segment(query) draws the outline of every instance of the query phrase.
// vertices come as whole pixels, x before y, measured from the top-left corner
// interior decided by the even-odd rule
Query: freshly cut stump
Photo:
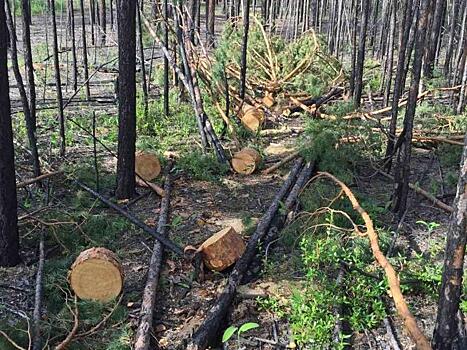
[[[241,119],[242,124],[248,129],[253,132],[258,132],[261,128],[265,118],[264,111],[253,106],[249,105],[245,105],[242,109],[243,115]]]
[[[141,151],[140,151],[135,154],[135,171],[140,177],[146,181],[151,181],[155,179],[159,175],[161,171],[161,167],[160,162],[158,158],[155,154]]]
[[[260,156],[259,152],[254,149],[250,148],[245,148],[240,151],[235,153],[232,159],[232,166],[235,171],[240,174],[249,175],[255,171],[261,160],[261,156]]]
[[[203,243],[197,251],[201,251],[204,263],[210,269],[214,271],[222,271],[224,270],[236,262],[245,251],[245,244],[241,236],[237,233],[233,227],[228,227],[217,233],[212,236]]]
[[[115,298],[121,293],[123,286],[124,276],[122,267],[115,254],[111,251],[105,248],[91,248],[81,252],[71,267],[69,274],[69,281],[72,288],[76,295],[81,299],[102,301],[103,302],[109,301]]]

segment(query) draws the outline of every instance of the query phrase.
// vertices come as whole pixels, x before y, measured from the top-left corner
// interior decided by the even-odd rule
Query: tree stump
[[[100,301],[104,302],[109,301],[115,298],[121,293],[123,286],[124,276],[122,267],[116,255],[111,251],[105,248],[91,248],[81,252],[71,267],[68,278],[72,289],[80,299],[87,299]]]
[[[215,234],[205,241],[198,249],[201,253],[205,264],[208,268],[214,271],[222,271],[224,270],[236,262],[245,251],[245,244],[241,236],[232,227],[228,227]]]
[[[240,151],[235,153],[232,159],[232,167],[237,173],[245,175],[249,175],[253,173],[257,168],[261,160],[261,156],[260,156],[259,152],[254,149],[250,148],[245,148]]]
[[[160,162],[158,158],[155,154],[142,151],[138,151],[135,155],[135,171],[140,177],[146,181],[151,181],[155,179],[159,175],[161,171],[161,167]]]
[[[241,117],[241,121],[244,126],[249,130],[255,133],[260,131],[265,118],[264,111],[253,106],[245,104],[245,105],[242,109],[243,116]]]

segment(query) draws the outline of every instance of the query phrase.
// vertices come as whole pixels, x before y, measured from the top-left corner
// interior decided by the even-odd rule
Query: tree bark
[[[467,133],[464,140],[464,148],[460,168],[460,174],[454,206],[455,210],[451,217],[450,225],[448,229],[441,289],[439,295],[438,312],[432,344],[434,350],[451,350],[456,342],[458,336],[456,315],[459,309],[460,297],[462,291],[463,269],[467,238]]]
[[[73,90],[77,92],[78,84],[78,67],[77,60],[76,43],[75,24],[74,9],[74,5],[73,0],[69,0],[68,4],[70,20],[71,46],[72,44],[72,70]]]
[[[9,87],[7,59],[8,33],[5,10],[5,0],[0,0],[0,266],[13,266],[20,262],[19,253],[19,239],[17,221],[17,199],[15,179],[13,138],[11,117],[10,110]]]
[[[86,99],[90,101],[90,92],[89,81],[88,59],[87,51],[86,28],[85,13],[84,4],[84,0],[80,0],[81,23],[82,31],[82,39],[83,59],[84,77],[85,85]]]
[[[249,22],[250,0],[243,0],[244,4],[243,17],[243,35],[242,44],[241,63],[240,80],[241,80],[239,92],[239,96],[242,100],[245,98],[246,86],[247,59],[248,36],[250,23]]]
[[[106,0],[100,0],[99,13],[100,22],[101,34],[100,41],[102,46],[104,46],[106,41]]]
[[[119,74],[118,84],[119,116],[118,151],[116,196],[120,199],[127,199],[136,196],[135,185],[135,154],[136,132],[136,22],[136,0],[129,0],[127,1],[119,1],[117,14],[118,28]]]

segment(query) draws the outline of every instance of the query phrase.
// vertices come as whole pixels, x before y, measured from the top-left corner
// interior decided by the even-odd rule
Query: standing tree
[[[398,213],[399,219],[402,218],[406,210],[409,187],[411,153],[414,119],[416,110],[417,100],[421,76],[423,55],[427,36],[426,32],[431,9],[431,0],[421,1],[420,18],[416,32],[416,38],[415,51],[413,63],[413,77],[411,82],[405,117],[404,116],[403,129],[395,147],[397,151],[397,165],[395,171],[395,186],[394,211]]]
[[[239,94],[241,99],[245,99],[246,85],[247,59],[248,34],[249,32],[249,18],[250,0],[244,0],[243,19],[243,38],[242,42],[241,65],[241,71],[240,73],[241,77]]]
[[[12,124],[10,111],[9,86],[7,60],[7,53],[8,33],[5,10],[5,0],[0,0],[0,266],[11,266],[16,265],[19,261],[19,241],[17,221],[17,200],[14,165],[14,154]]]
[[[441,289],[439,295],[439,302],[437,319],[433,339],[433,348],[437,350],[448,350],[452,349],[458,335],[456,314],[457,315],[459,309],[460,297],[462,290],[463,269],[467,238],[467,132],[464,141],[464,148],[460,170],[460,175],[457,188],[456,198],[454,202],[454,212],[452,215],[450,225],[448,229]]]
[[[29,98],[31,121],[33,126],[33,130],[36,131],[36,98],[35,83],[32,53],[30,33],[31,14],[30,13],[30,5],[28,0],[21,0],[22,8],[22,32],[24,55],[25,64],[27,75],[26,74],[29,93]]]
[[[119,116],[118,150],[117,179],[116,196],[120,199],[132,198],[135,194],[135,154],[136,132],[136,40],[136,6],[137,0],[119,0],[118,5],[117,17],[118,26],[119,75],[118,84]]]
[[[357,57],[355,68],[355,75],[354,90],[353,94],[354,102],[356,107],[360,107],[363,87],[363,74],[365,55],[366,39],[367,35],[368,19],[368,15],[370,7],[370,0],[362,0],[361,19],[361,24],[360,31],[358,52]]]

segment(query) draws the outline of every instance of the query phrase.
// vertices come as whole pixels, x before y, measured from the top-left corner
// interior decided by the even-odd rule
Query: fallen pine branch
[[[153,250],[149,266],[146,285],[144,289],[140,314],[140,321],[135,338],[134,347],[135,350],[147,350],[150,345],[150,336],[152,327],[153,313],[157,288],[162,262],[164,250],[162,244],[156,240],[154,244]],[[158,234],[164,237],[167,233],[167,224],[169,215],[170,203],[171,184],[170,171],[172,167],[170,163],[167,168],[164,189],[166,195],[162,200],[157,229]]]
[[[277,163],[266,169],[261,172],[265,175],[269,174],[273,172],[281,167],[299,156],[299,151],[296,151],[294,152],[283,159]]]
[[[266,234],[279,208],[281,202],[289,190],[295,182],[299,173],[302,168],[303,160],[299,158],[293,167],[288,177],[274,198],[267,211],[261,219],[254,233],[249,239],[248,244],[244,253],[235,265],[233,270],[228,279],[226,286],[207,315],[205,319],[189,341],[186,350],[204,350],[215,338],[218,334],[220,326],[227,313],[229,307],[234,297],[237,288],[240,284],[251,262],[256,255],[258,244]]]
[[[340,187],[350,201],[354,210],[358,212],[364,221],[366,229],[366,233],[358,232],[359,234],[367,236],[370,242],[371,249],[376,260],[384,270],[387,278],[390,291],[399,315],[402,319],[409,334],[416,344],[418,350],[431,350],[432,348],[429,342],[418,326],[414,317],[410,311],[400,288],[400,282],[397,274],[393,267],[381,251],[378,240],[378,236],[374,228],[373,222],[369,215],[360,205],[352,191],[342,182],[331,174],[325,172],[321,172],[314,178],[324,177],[329,179]]]

